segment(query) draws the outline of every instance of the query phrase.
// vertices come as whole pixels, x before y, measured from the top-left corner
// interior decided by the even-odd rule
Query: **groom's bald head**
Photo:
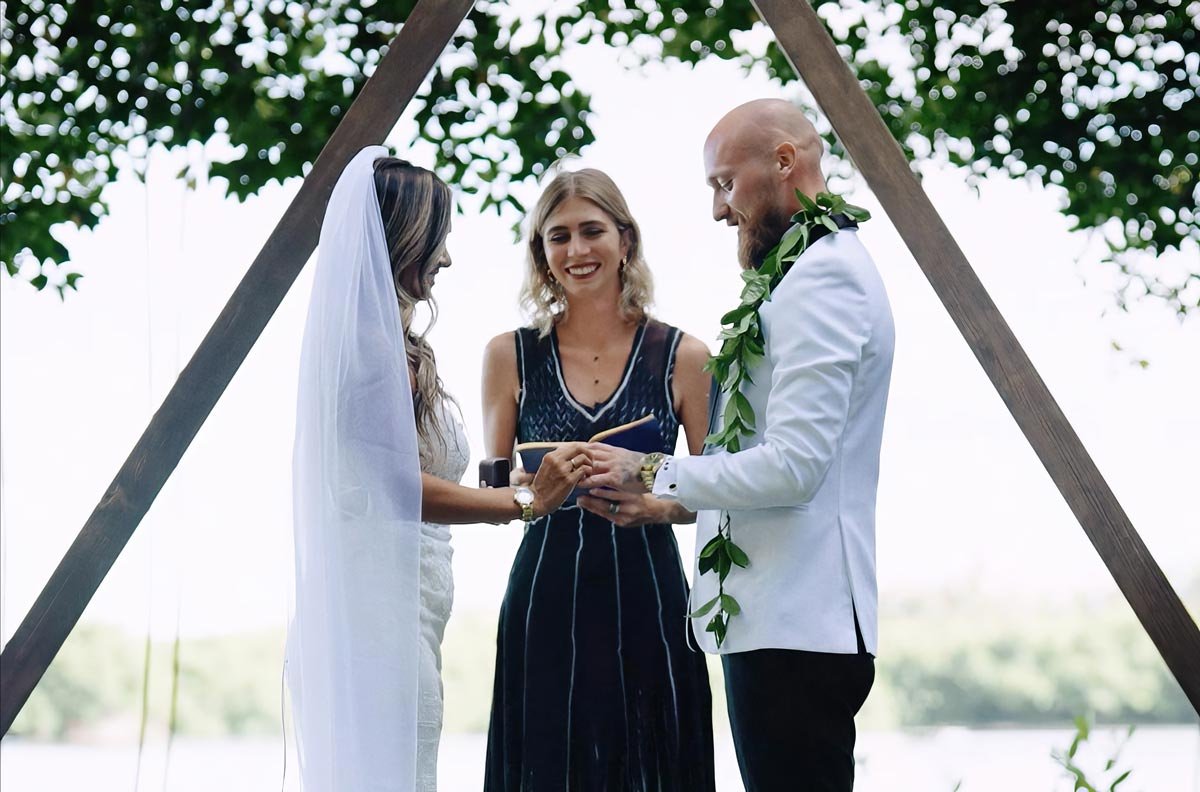
[[[713,217],[739,227],[739,256],[744,267],[756,267],[786,229],[790,216],[800,207],[794,193],[798,189],[810,196],[826,189],[820,166],[823,145],[817,131],[799,108],[784,100],[762,99],[743,104],[726,114],[709,133],[704,148],[706,179],[714,191]]]
[[[782,154],[794,156],[794,161],[785,161],[783,167],[790,167],[788,180],[793,183],[793,189],[800,189],[811,195],[824,190],[824,181],[820,171],[820,162],[824,144],[814,126],[797,106],[781,99],[760,99],[748,102],[733,109],[716,124],[707,138],[705,148],[706,156],[711,149],[721,150],[727,148],[733,153],[743,153],[761,158],[776,159]],[[791,152],[779,152],[780,147],[788,148]]]

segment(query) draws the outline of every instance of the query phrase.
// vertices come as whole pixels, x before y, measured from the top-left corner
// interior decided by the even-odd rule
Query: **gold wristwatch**
[[[513,498],[515,502],[521,509],[521,518],[524,522],[529,523],[535,520],[533,505],[535,498],[535,494],[533,490],[526,486],[519,486],[514,489]]]
[[[647,492],[653,491],[655,476],[667,457],[659,451],[645,455],[640,466],[639,476]]]

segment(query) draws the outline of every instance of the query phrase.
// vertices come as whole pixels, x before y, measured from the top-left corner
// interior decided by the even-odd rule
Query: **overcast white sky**
[[[105,194],[113,211],[94,232],[69,235],[72,256],[86,276],[66,302],[0,278],[0,437],[3,447],[3,638],[7,640],[300,185],[295,179],[240,205],[213,185],[188,193],[173,178],[192,153],[152,156],[148,186],[125,175]],[[1200,564],[1196,487],[1200,441],[1200,323],[1179,324],[1160,306],[1145,304],[1124,315],[1112,310],[1096,247],[1068,231],[1051,192],[1001,178],[987,181],[977,197],[951,169],[931,169],[925,188],[1177,590],[1196,586]],[[877,214],[860,232],[886,280],[897,324],[897,353],[884,445],[878,515],[879,574],[882,598],[968,589],[1057,599],[1112,593],[1116,587],[892,227],[860,181],[849,198]],[[284,625],[290,563],[290,459],[298,352],[310,281],[307,269],[280,308],[84,617],[145,631],[148,613],[160,635],[173,632],[177,606],[185,636]],[[595,95],[597,142],[583,160],[609,172],[625,192],[642,228],[657,287],[657,315],[712,344],[720,315],[735,302],[739,286],[734,231],[711,222],[700,157],[703,137],[723,112],[752,97],[801,95],[717,62],[696,69],[653,67],[647,77],[624,73],[602,49],[572,55],[581,83]],[[467,210],[456,222],[450,243],[455,265],[438,279],[442,317],[432,336],[445,382],[462,403],[476,458],[480,457],[479,363],[486,340],[521,323],[516,304],[522,257],[506,219]],[[454,530],[457,610],[497,609],[520,528],[468,526]],[[432,162],[427,148],[399,152],[423,165]],[[691,552],[691,528],[683,527],[680,547]],[[410,113],[392,140],[408,139]],[[1146,371],[1131,363],[1137,356],[1151,359]]]

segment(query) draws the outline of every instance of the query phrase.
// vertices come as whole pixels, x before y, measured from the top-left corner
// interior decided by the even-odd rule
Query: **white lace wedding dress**
[[[420,554],[421,643],[420,648],[417,765],[417,792],[432,792],[436,791],[438,747],[443,723],[443,693],[441,677],[441,644],[453,601],[452,550],[450,543],[450,529],[445,525],[422,523]],[[450,405],[443,404],[438,417],[444,444],[433,438],[428,446],[421,442],[422,471],[448,481],[458,483],[467,469],[469,458],[469,446],[462,426]]]

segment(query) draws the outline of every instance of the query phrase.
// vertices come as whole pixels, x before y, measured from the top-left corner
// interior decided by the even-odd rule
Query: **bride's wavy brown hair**
[[[422,468],[428,463],[426,456],[435,439],[444,446],[445,438],[435,412],[444,401],[451,401],[437,372],[435,354],[426,337],[437,320],[437,305],[430,294],[411,294],[402,284],[403,274],[413,267],[418,268],[416,282],[424,284],[427,273],[435,266],[450,228],[453,195],[447,185],[432,172],[400,159],[388,157],[375,160],[374,177],[402,322],[407,341],[408,362],[414,385],[413,398],[417,432],[420,440]],[[431,310],[431,321],[419,334],[412,329],[412,322],[417,304],[427,300]]]

